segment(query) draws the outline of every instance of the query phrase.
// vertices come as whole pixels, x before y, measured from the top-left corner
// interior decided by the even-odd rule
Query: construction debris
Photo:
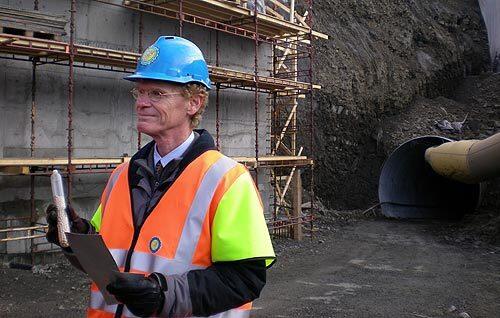
[[[462,133],[463,126],[466,120],[467,120],[468,114],[467,114],[464,120],[459,122],[458,121],[450,122],[449,121],[445,119],[440,121],[436,121],[435,123],[438,128],[442,131],[458,134]]]

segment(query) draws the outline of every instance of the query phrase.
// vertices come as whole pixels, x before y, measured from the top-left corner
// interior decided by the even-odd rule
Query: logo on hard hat
[[[150,240],[149,247],[152,253],[156,253],[161,247],[162,244],[160,239],[158,237],[154,237]]]
[[[143,65],[148,65],[154,62],[159,54],[159,50],[158,48],[154,46],[150,46],[149,48],[145,50],[141,57],[140,62]]]

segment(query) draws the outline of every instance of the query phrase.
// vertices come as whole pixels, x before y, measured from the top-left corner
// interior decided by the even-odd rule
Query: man
[[[207,65],[199,48],[188,40],[179,37],[162,36],[144,52],[138,63],[136,73],[125,78],[136,83],[131,95],[136,99],[137,130],[150,136],[153,140],[136,153],[129,162],[119,166],[114,170],[102,195],[100,204],[91,221],[81,219],[71,209],[72,231],[83,233],[99,232],[121,271],[141,273],[145,276],[120,279],[108,285],[107,290],[116,297],[120,305],[107,306],[94,283],[91,288],[91,299],[87,317],[120,317],[139,316],[184,317],[188,316],[249,317],[252,300],[257,298],[266,281],[266,268],[270,266],[275,257],[263,215],[262,203],[249,172],[241,165],[217,151],[212,138],[206,130],[193,130],[198,124],[207,103],[210,82]],[[58,244],[53,209],[48,209],[49,229],[47,239]],[[74,257],[68,249],[65,255],[78,267]]]

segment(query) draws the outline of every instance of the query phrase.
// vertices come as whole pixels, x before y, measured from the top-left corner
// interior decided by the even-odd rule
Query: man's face
[[[164,135],[170,131],[175,131],[176,128],[183,128],[190,126],[190,120],[192,113],[189,100],[182,95],[182,87],[167,83],[150,81],[142,81],[136,83],[135,90],[139,93],[135,104],[137,115],[137,128],[139,132],[144,133],[152,137]]]

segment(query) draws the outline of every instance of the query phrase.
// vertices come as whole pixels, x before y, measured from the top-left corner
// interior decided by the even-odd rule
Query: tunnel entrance
[[[425,150],[430,147],[437,146],[453,140],[437,136],[424,136],[407,141],[396,149],[384,163],[380,177],[378,191],[382,212],[386,217],[419,219],[423,218],[442,219],[456,219],[461,217],[466,213],[474,211],[481,201],[481,184],[466,184],[448,179],[437,174],[425,160]]]

